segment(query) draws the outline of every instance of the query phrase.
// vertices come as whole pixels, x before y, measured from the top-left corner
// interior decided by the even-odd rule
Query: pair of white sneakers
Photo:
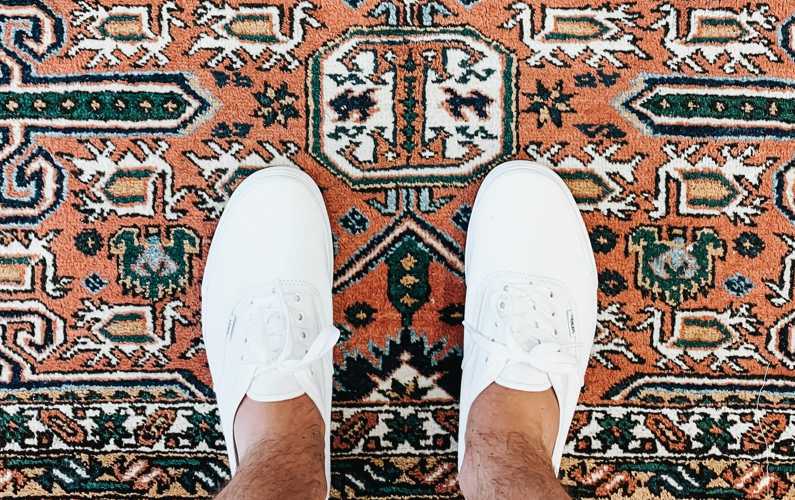
[[[307,394],[316,405],[325,423],[325,475],[330,489],[330,441],[333,370],[333,349],[339,334],[332,321],[333,246],[330,226],[322,195],[310,177],[295,167],[268,167],[248,177],[232,195],[218,225],[209,251],[202,286],[202,330],[233,475],[239,463],[232,429],[236,412],[245,396],[257,401],[281,401]],[[523,161],[510,161],[492,170],[481,185],[472,211],[467,235],[465,270],[467,284],[463,372],[461,391],[458,464],[463,463],[467,418],[477,396],[493,382],[517,390],[540,391],[553,387],[560,409],[560,426],[551,461],[557,471],[582,384],[595,331],[597,274],[588,234],[574,199],[563,181],[549,168]]]

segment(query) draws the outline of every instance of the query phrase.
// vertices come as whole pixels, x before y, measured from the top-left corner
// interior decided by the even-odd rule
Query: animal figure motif
[[[265,155],[255,150],[246,153],[243,143],[233,142],[226,148],[221,144],[210,141],[206,145],[215,155],[207,157],[202,157],[192,151],[186,152],[185,156],[199,168],[199,173],[208,183],[208,189],[196,189],[195,194],[198,199],[196,206],[210,218],[217,219],[222,213],[227,201],[236,187],[248,176],[260,169],[273,166],[291,166],[299,168],[293,159],[299,150],[296,144],[289,142],[284,143],[283,152],[278,149],[270,143],[264,142],[259,144],[265,151]]]
[[[569,153],[559,160],[557,155],[564,149],[565,143],[556,143],[544,149],[540,143],[530,143],[525,150],[531,159],[554,169],[566,181],[581,211],[598,211],[603,214],[626,219],[633,211],[637,210],[636,197],[635,193],[628,193],[616,179],[620,178],[627,183],[635,182],[634,171],[644,158],[641,153],[626,159],[617,158],[623,145],[618,141],[606,147],[601,147],[596,143],[585,144],[581,151],[587,156],[587,160],[583,160]]]
[[[663,326],[663,311],[650,305],[642,310],[649,316],[633,329],[640,331],[651,329],[651,345],[661,356],[655,364],[660,368],[668,368],[671,364],[684,370],[693,369],[685,361],[685,356],[697,362],[711,358],[710,369],[717,371],[725,365],[734,371],[743,372],[747,370],[736,362],[737,359],[750,359],[766,365],[767,361],[758,353],[756,346],[742,338],[747,334],[757,334],[758,319],[753,315],[749,304],[744,304],[735,309],[729,308],[719,312],[710,310],[673,310],[672,334],[664,339]]]
[[[101,148],[86,140],[83,144],[90,154],[90,158],[81,158],[65,155],[76,167],[78,179],[90,187],[89,189],[76,191],[76,196],[82,203],[76,208],[84,213],[89,221],[106,218],[112,213],[125,216],[138,215],[151,217],[155,215],[158,198],[162,200],[165,219],[175,220],[184,213],[175,207],[188,194],[186,189],[174,189],[173,168],[164,158],[170,144],[164,141],[158,141],[152,146],[143,141],[136,141],[136,146],[140,149],[141,155],[128,149],[119,160],[113,159],[117,152],[116,145],[109,141],[105,141]],[[157,193],[158,179],[162,179],[162,191]]]
[[[59,231],[50,231],[40,237],[32,231],[25,233],[23,240],[13,232],[0,232],[0,292],[13,293],[35,291],[37,283],[41,285],[43,292],[52,297],[64,297],[73,278],[57,275],[56,257],[49,246],[57,236]],[[41,276],[34,270],[40,265]]]
[[[353,113],[358,114],[359,120],[365,120],[370,116],[370,112],[377,104],[372,95],[373,89],[368,89],[367,91],[357,94],[351,89],[346,89],[343,93],[332,99],[329,103],[337,114],[339,120],[344,121],[348,121]]]
[[[721,149],[721,159],[717,160],[706,153],[697,160],[692,158],[703,149],[704,144],[689,145],[681,150],[673,143],[667,143],[662,146],[662,150],[669,159],[656,169],[657,175],[657,194],[653,202],[654,208],[648,215],[653,219],[660,219],[668,214],[669,185],[673,180],[678,187],[678,195],[677,210],[679,214],[709,216],[724,214],[733,222],[752,223],[754,217],[762,213],[763,197],[753,195],[741,180],[758,189],[762,175],[774,162],[773,158],[757,164],[748,161],[757,153],[757,147],[750,145],[737,153],[731,145],[724,145]]]
[[[190,321],[178,311],[185,305],[179,300],[170,301],[164,307],[162,315],[162,330],[160,336],[156,332],[154,308],[150,306],[95,304],[88,300],[83,300],[83,309],[77,312],[76,327],[89,327],[91,335],[77,337],[74,345],[64,353],[64,357],[70,358],[82,352],[95,352],[94,357],[86,362],[86,366],[94,366],[105,359],[110,366],[117,366],[121,362],[116,353],[122,353],[137,366],[143,366],[151,359],[156,366],[166,366],[169,361],[164,351],[173,343],[175,324],[189,325]]]
[[[446,102],[452,115],[456,118],[460,119],[464,119],[463,109],[468,108],[472,110],[478,118],[484,119],[488,117],[488,106],[493,103],[493,99],[476,90],[471,92],[468,96],[459,95],[455,90],[446,87],[445,92],[449,97]]]
[[[770,32],[775,28],[776,18],[769,14],[769,6],[763,5],[752,11],[747,7],[743,7],[738,13],[730,9],[692,9],[690,13],[688,34],[683,38],[679,35],[679,11],[669,3],[664,3],[656,9],[662,14],[661,19],[651,25],[652,29],[667,29],[662,45],[674,56],[666,62],[671,69],[678,71],[683,64],[700,73],[706,72],[693,56],[700,55],[710,64],[714,64],[724,55],[729,59],[721,68],[727,73],[735,73],[739,64],[753,74],[759,74],[761,69],[752,62],[752,56],[765,56],[773,63],[781,60],[770,48],[771,43],[755,26]]]
[[[122,228],[109,241],[110,253],[117,258],[119,280],[124,292],[143,296],[151,300],[156,300],[183,290],[188,286],[192,278],[192,269],[191,258],[199,253],[201,247],[198,235],[190,229],[178,226],[169,228],[165,237],[161,233],[158,227],[148,227],[143,236],[138,228]]]
[[[619,53],[633,54],[644,60],[649,56],[637,47],[634,35],[625,32],[620,25],[627,27],[635,27],[636,13],[629,12],[630,4],[622,4],[616,7],[604,6],[600,8],[552,8],[544,7],[544,27],[536,33],[533,24],[534,11],[532,7],[523,2],[515,2],[510,7],[515,15],[501,26],[506,29],[521,28],[521,41],[532,51],[532,56],[526,61],[532,66],[540,67],[546,62],[558,66],[567,66],[558,54],[564,54],[572,60],[576,60],[584,54],[591,54],[584,62],[591,67],[598,68],[603,61],[619,68],[626,65],[614,54]]]
[[[194,42],[188,52],[191,56],[202,50],[213,50],[217,53],[206,63],[211,67],[215,67],[225,60],[229,60],[236,69],[242,67],[244,62],[239,55],[241,51],[249,54],[253,59],[257,59],[263,54],[268,54],[267,58],[261,66],[262,70],[271,70],[281,61],[283,70],[292,71],[300,65],[293,52],[304,39],[304,23],[316,29],[323,25],[307,12],[317,8],[310,1],[302,0],[292,9],[292,18],[291,33],[282,34],[282,10],[276,6],[241,6],[235,9],[226,3],[219,7],[209,0],[205,0],[197,11],[197,25],[208,25],[214,34],[202,33]]]
[[[661,299],[672,306],[678,306],[682,301],[706,294],[710,288],[714,288],[716,260],[725,258],[726,244],[712,228],[701,228],[693,231],[692,238],[688,238],[684,229],[671,227],[667,238],[662,236],[659,226],[639,226],[630,233],[627,245],[627,252],[636,256],[635,284],[641,292],[655,299]]]
[[[143,54],[134,62],[141,67],[153,59],[161,67],[171,62],[163,52],[173,40],[170,30],[172,26],[184,28],[186,24],[172,13],[181,11],[174,0],[167,0],[161,7],[159,20],[160,34],[156,35],[151,27],[150,6],[129,6],[117,5],[107,8],[101,4],[82,0],[78,2],[80,9],[75,12],[72,21],[73,26],[85,26],[89,35],[84,35],[69,49],[68,54],[73,57],[83,51],[96,52],[86,67],[93,68],[104,61],[111,66],[119,65],[121,61],[114,53],[117,51],[128,57]]]

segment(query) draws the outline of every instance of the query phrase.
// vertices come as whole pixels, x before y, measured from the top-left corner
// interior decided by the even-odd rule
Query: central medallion
[[[425,28],[352,28],[339,42],[321,49],[310,60],[308,76],[309,151],[321,163],[356,189],[379,189],[400,186],[431,186],[441,184],[466,184],[515,152],[515,65],[513,57],[505,48],[469,27]]]

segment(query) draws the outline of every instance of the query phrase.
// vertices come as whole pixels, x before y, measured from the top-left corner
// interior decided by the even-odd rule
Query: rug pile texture
[[[296,165],[316,179],[327,201],[335,240],[335,322],[343,333],[336,351],[332,497],[382,499],[460,498],[455,466],[464,294],[464,240],[474,197],[483,175],[505,159],[529,159],[552,167],[570,186],[588,225],[599,268],[599,324],[584,388],[561,470],[562,482],[577,498],[795,498],[795,5],[786,1],[672,1],[318,0],[0,1],[0,494],[21,497],[208,497],[230,477],[200,330],[200,280],[213,229],[231,192],[247,174],[274,165]]]

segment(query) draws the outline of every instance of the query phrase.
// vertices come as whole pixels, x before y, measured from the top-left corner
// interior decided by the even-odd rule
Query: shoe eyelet
[[[300,333],[300,336],[302,340],[306,340],[308,335],[306,331],[302,330]]]
[[[505,286],[504,284],[503,291],[508,292],[509,290],[509,285],[506,284]]]
[[[303,314],[299,312],[297,316],[297,320],[300,322],[303,321]]]
[[[500,325],[498,321],[495,321],[494,323],[494,327],[500,328],[499,327]]]
[[[558,329],[554,329],[554,336],[558,336],[559,334]]]
[[[489,358],[490,357],[486,356],[484,361],[487,365],[489,361]]]
[[[501,311],[504,311],[506,307],[506,305],[504,301],[501,301],[498,306]]]

